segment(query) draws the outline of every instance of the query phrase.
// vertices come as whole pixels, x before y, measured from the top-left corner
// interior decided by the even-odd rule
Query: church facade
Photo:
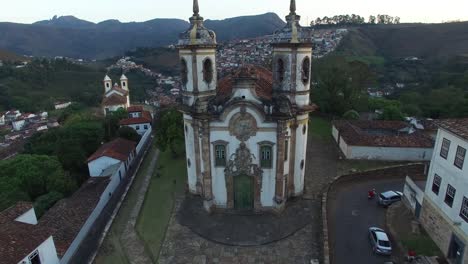
[[[120,85],[116,83],[112,86],[112,81],[110,77],[106,75],[103,81],[104,87],[104,94],[101,106],[104,116],[111,112],[114,112],[121,108],[126,109],[130,107],[130,103],[129,86],[128,79],[123,73],[120,79]]]
[[[183,113],[187,161],[188,185],[190,193],[202,196],[206,210],[228,210],[260,212],[265,211],[280,211],[289,198],[303,194],[309,115],[316,108],[310,104],[311,63],[312,53],[311,32],[299,25],[300,16],[296,14],[295,0],[291,1],[290,14],[286,17],[287,25],[274,34],[272,70],[253,65],[245,65],[218,81],[216,65],[216,34],[203,26],[203,19],[199,14],[198,0],[194,0],[194,14],[190,19],[191,27],[180,35],[178,46],[180,58],[183,89],[182,93],[183,101],[180,108]]]

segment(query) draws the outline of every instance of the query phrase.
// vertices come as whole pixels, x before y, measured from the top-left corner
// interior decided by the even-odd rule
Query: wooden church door
[[[254,201],[253,178],[246,175],[234,177],[234,206],[236,210],[249,210],[253,209],[254,205]]]

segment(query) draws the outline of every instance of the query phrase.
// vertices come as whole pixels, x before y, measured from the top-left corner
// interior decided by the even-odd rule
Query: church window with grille
[[[307,56],[303,61],[302,66],[302,81],[304,84],[308,84],[310,79],[310,60]]]
[[[262,168],[271,168],[272,166],[272,147],[270,146],[261,146],[260,151],[260,164]]]
[[[226,166],[226,146],[224,145],[215,145],[215,166]]]
[[[182,58],[181,63],[181,80],[183,85],[186,85],[188,81],[188,72],[187,63],[184,58],[183,60]]]
[[[212,82],[213,78],[213,64],[211,60],[211,59],[207,58],[203,63],[203,78],[205,82],[210,83]]]

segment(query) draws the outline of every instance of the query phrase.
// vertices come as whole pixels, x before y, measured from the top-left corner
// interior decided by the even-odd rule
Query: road
[[[368,228],[372,226],[380,227],[386,230],[385,221],[385,209],[377,205],[376,199],[368,200],[367,195],[368,190],[375,188],[378,193],[388,190],[394,190],[403,191],[404,180],[394,180],[379,180],[344,184],[340,186],[329,195],[330,209],[330,219],[331,241],[333,252],[332,263],[337,264],[349,264],[353,263],[360,264],[383,264],[386,260],[390,260],[390,257],[375,255],[372,251],[369,241],[368,234]]]

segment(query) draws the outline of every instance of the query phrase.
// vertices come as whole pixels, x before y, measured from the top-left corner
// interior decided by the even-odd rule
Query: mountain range
[[[141,47],[155,47],[175,44],[180,33],[189,28],[189,22],[178,19],[155,19],[143,22],[135,22],[123,23],[117,20],[108,20],[98,23],[82,20],[72,16],[63,16],[28,24],[23,24],[4,22],[0,23],[0,49],[9,50],[22,55],[43,56],[48,57],[61,56],[88,59],[100,59],[122,54],[126,51]],[[237,17],[220,20],[205,20],[205,26],[215,31],[219,42],[235,39],[249,38],[271,34],[286,23],[274,13],[268,13],[260,15]]]

